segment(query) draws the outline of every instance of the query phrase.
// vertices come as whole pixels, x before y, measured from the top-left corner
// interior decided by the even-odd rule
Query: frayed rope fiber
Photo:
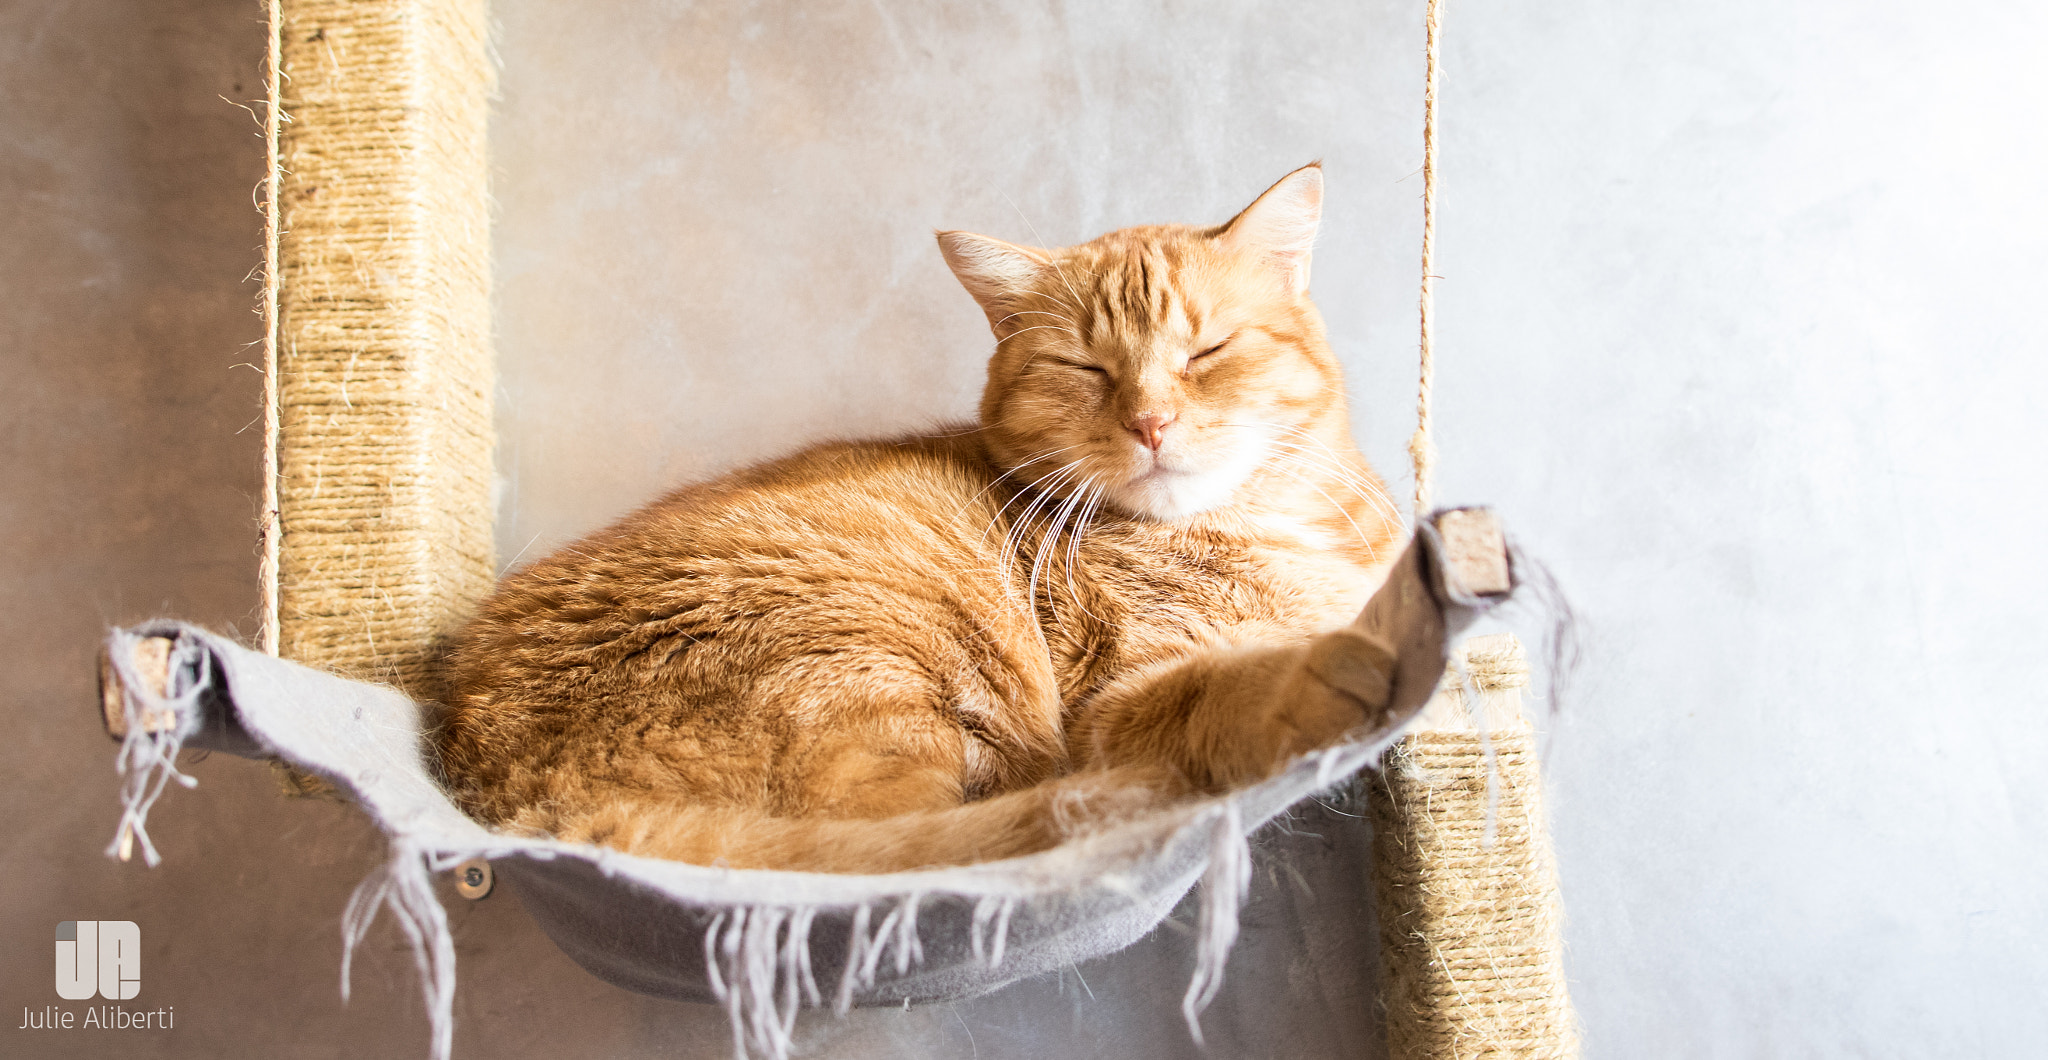
[[[276,585],[263,587],[277,613],[264,616],[284,657],[354,676],[390,682],[418,697],[431,697],[431,652],[488,591],[492,582],[490,289],[486,117],[493,77],[484,0],[284,0],[276,8],[273,97],[283,107],[273,168],[279,223],[272,232],[276,298]]]

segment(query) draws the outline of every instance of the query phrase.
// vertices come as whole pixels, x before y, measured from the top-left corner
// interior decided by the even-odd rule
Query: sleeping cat
[[[444,775],[460,804],[487,823],[703,864],[866,873],[1025,854],[1168,799],[1245,784],[1375,718],[1370,641],[1346,629],[1395,557],[1402,521],[1351,439],[1341,374],[1307,290],[1324,184],[1317,164],[1292,172],[1221,227],[1131,227],[1067,249],[1042,250],[957,231],[937,236],[947,263],[986,314],[996,340],[977,427],[892,440],[827,444],[676,492],[507,579],[458,639],[449,656],[450,703],[437,738]]]

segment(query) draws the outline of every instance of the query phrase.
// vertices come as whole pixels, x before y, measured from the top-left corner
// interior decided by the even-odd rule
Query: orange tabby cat
[[[1345,656],[1374,650],[1344,630],[1394,559],[1401,522],[1351,439],[1340,371],[1307,290],[1323,180],[1316,164],[1289,174],[1226,225],[1132,227],[1065,250],[1034,249],[957,231],[938,234],[946,261],[986,313],[996,338],[978,429],[887,441],[828,444],[677,492],[506,579],[450,653],[451,703],[438,739],[444,773],[460,803],[485,821],[695,863],[879,872],[1023,854],[1162,799],[1246,783],[1358,726],[1383,722],[1370,690],[1342,687]]]

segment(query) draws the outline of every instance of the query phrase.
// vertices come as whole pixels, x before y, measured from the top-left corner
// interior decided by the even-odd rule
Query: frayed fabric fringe
[[[736,1060],[757,1056],[785,1060],[792,1052],[799,1009],[825,1006],[811,959],[811,928],[819,910],[808,906],[739,907],[715,916],[702,937],[711,992],[727,1011]],[[432,877],[467,860],[473,852],[432,853],[403,838],[394,838],[389,859],[358,884],[342,916],[341,998],[349,1000],[353,954],[381,910],[389,910],[410,944],[430,1023],[432,1060],[448,1060],[452,1047],[456,958],[447,917],[433,889]],[[1209,861],[1202,873],[1196,965],[1181,1008],[1196,1045],[1204,1043],[1199,1017],[1221,990],[1224,969],[1239,932],[1238,914],[1251,880],[1251,859],[1241,811],[1227,799],[1212,811]],[[872,905],[855,908],[845,964],[831,1008],[840,1016],[850,1011],[857,989],[875,987],[879,970],[890,964],[900,976],[924,959],[916,919],[922,895],[913,893],[896,902],[876,923]],[[1002,962],[1015,899],[985,897],[977,904],[969,948],[992,969]]]
[[[180,674],[167,674],[165,695],[157,695],[135,667],[135,648],[144,638],[121,629],[110,632],[107,657],[119,678],[126,732],[116,756],[122,810],[115,837],[106,850],[107,856],[127,860],[134,846],[139,844],[146,864],[154,868],[162,860],[146,832],[147,816],[168,782],[173,781],[188,789],[196,786],[197,780],[177,769],[176,758],[189,732],[183,725],[165,723],[197,716],[198,700],[211,685],[210,656],[200,655],[202,668],[183,691],[178,690]]]
[[[342,917],[343,951],[339,990],[345,1003],[350,995],[352,956],[380,910],[388,908],[410,943],[431,1027],[431,1055],[434,1060],[449,1060],[452,1048],[453,1006],[456,984],[455,952],[445,912],[433,890],[432,875],[453,868],[468,856],[432,855],[402,836],[392,840],[389,861],[371,872],[354,890]]]
[[[1248,891],[1252,872],[1251,859],[1240,810],[1235,800],[1225,799],[1214,812],[1207,863],[1202,877],[1196,965],[1181,1008],[1190,1033],[1198,1047],[1204,1044],[1199,1018],[1222,987],[1224,967],[1239,932],[1238,913]]]

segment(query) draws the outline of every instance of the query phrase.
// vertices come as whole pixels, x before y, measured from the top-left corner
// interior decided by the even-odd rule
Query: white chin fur
[[[1161,520],[1176,520],[1220,507],[1230,501],[1238,488],[1252,473],[1267,455],[1268,447],[1261,438],[1257,443],[1242,445],[1215,466],[1199,470],[1177,471],[1153,471],[1107,491],[1111,500],[1130,513]]]

